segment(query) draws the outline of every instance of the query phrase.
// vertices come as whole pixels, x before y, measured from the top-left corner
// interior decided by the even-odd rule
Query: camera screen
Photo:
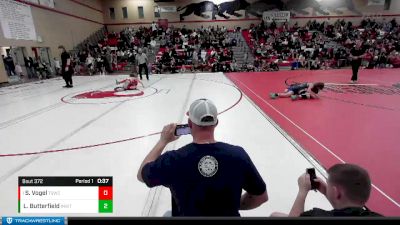
[[[190,127],[179,127],[181,128],[177,128],[176,133],[178,136],[182,135],[186,135],[191,133]]]

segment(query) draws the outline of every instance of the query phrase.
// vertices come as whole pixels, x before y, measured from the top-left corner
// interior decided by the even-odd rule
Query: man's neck
[[[353,208],[361,208],[365,206],[358,204],[350,202],[345,202],[343,203],[337,204],[336,207],[333,208],[338,209]]]
[[[198,135],[195,137],[193,137],[193,143],[200,144],[209,144],[214,143],[216,142],[213,135],[209,136],[211,135]]]

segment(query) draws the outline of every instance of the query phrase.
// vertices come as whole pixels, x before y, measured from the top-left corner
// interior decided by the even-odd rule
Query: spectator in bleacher
[[[24,57],[25,68],[26,68],[29,80],[30,79],[36,77],[35,72],[33,66],[33,61],[32,57]],[[59,71],[61,70],[58,70],[57,74],[59,74]],[[60,68],[59,62],[58,64],[59,68]]]
[[[295,201],[289,214],[289,215],[281,213],[274,213],[270,216],[311,217],[339,217],[350,216],[354,217],[363,216],[381,216],[381,215],[368,209],[365,205],[369,198],[371,190],[371,181],[368,172],[359,166],[351,164],[337,164],[328,169],[328,178],[326,184],[321,178],[317,178],[314,180],[318,186],[317,190],[326,197],[333,207],[333,210],[328,211],[318,208],[314,208],[308,211],[304,211],[304,207],[307,195],[311,189],[311,183],[309,174],[305,173],[298,178],[298,182],[299,190]]]
[[[400,68],[400,57],[399,52],[395,51],[393,51],[389,57],[390,64],[391,64],[393,68]]]
[[[231,64],[230,63],[230,68],[231,72],[235,72],[239,71],[239,67],[235,59],[234,58]]]
[[[79,65],[79,72],[81,71],[81,67],[84,67],[86,61],[87,55],[86,51],[81,51],[80,53],[79,51],[78,59],[79,57],[79,62],[76,64]]]
[[[112,56],[110,46],[107,46],[105,54],[103,52],[104,58],[104,63],[103,61],[105,68],[106,72],[108,73],[112,73],[113,72],[112,63]]]
[[[8,76],[12,76],[16,75],[15,69],[15,65],[12,57],[11,57],[9,52],[7,52],[7,56],[5,58],[4,55],[2,55],[5,67],[8,74]]]
[[[277,62],[278,61],[271,61],[269,65],[270,70],[268,71],[279,71],[279,66]]]
[[[22,67],[17,63],[15,66],[15,71],[16,75],[20,76],[22,78],[24,75],[22,69]]]
[[[86,59],[85,65],[86,65],[89,75],[92,75],[94,72],[94,63],[95,59],[92,57],[90,53],[89,53]]]
[[[156,36],[158,29],[158,25],[153,21],[151,25],[152,35],[153,37]]]
[[[162,130],[160,139],[143,161],[137,173],[138,180],[145,183],[149,188],[162,185],[170,189],[172,197],[172,216],[240,216],[239,210],[248,210],[256,208],[268,200],[266,185],[247,153],[243,148],[216,141],[214,137],[214,131],[218,123],[218,113],[215,104],[207,99],[198,99],[191,104],[188,113],[189,117],[188,122],[193,138],[193,142],[177,150],[167,151],[163,154],[162,153],[167,144],[178,139],[174,134],[177,124],[166,125]],[[242,188],[246,191],[243,195]]]
[[[112,51],[111,56],[111,61],[112,69],[114,70],[118,70],[118,63],[117,58],[118,58],[115,51]]]
[[[311,60],[310,63],[310,70],[319,70],[321,67],[321,63],[318,57],[316,58],[314,59],[316,60]]]
[[[156,47],[156,42],[154,38],[152,38],[149,45],[150,47],[150,51],[153,55],[155,52],[154,51]]]
[[[96,66],[98,72],[99,70],[100,75],[105,75],[105,57],[99,54],[96,59]]]

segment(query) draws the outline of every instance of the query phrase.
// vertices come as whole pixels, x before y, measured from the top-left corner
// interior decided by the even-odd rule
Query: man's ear
[[[189,118],[188,120],[188,125],[191,129],[192,127],[192,122]]]
[[[343,198],[343,194],[341,189],[337,186],[333,186],[333,188],[334,198],[338,200],[342,198]]]

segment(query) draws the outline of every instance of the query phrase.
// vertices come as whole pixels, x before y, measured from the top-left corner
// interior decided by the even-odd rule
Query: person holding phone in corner
[[[207,99],[199,99],[190,104],[189,113],[188,126],[194,141],[178,149],[162,153],[167,144],[180,138],[174,134],[188,134],[186,126],[181,126],[177,129],[177,124],[169,124],[163,128],[160,139],[143,161],[137,173],[138,180],[145,183],[149,188],[162,185],[170,189],[172,198],[172,216],[240,216],[239,210],[248,210],[256,208],[268,200],[266,185],[249,156],[243,148],[225,143],[216,141],[214,135],[214,130],[219,123],[217,109],[213,102]],[[246,192],[242,195],[243,188]]]
[[[368,172],[364,169],[356,165],[350,164],[337,164],[328,169],[328,178],[326,184],[322,179],[315,176],[315,171],[312,169],[308,169],[306,173],[302,174],[298,179],[299,191],[294,203],[289,214],[280,213],[278,212],[272,213],[271,217],[280,217],[284,216],[297,217],[328,217],[359,216],[381,216],[380,214],[370,211],[365,205],[369,198],[371,190],[371,181]],[[305,201],[308,193],[313,187],[324,195],[335,209],[329,211],[318,208],[313,208],[312,210],[306,211],[304,209]],[[311,176],[315,177],[314,180],[310,179]]]

